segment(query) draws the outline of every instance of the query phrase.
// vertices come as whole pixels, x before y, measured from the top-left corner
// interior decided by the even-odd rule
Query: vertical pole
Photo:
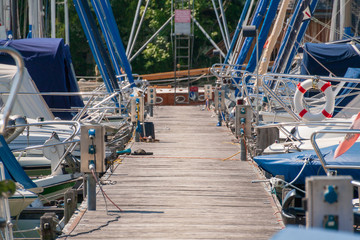
[[[0,24],[3,25],[4,25],[4,16],[3,7],[4,3],[3,0],[0,0]]]
[[[51,38],[56,38],[56,0],[51,0]]]
[[[176,99],[177,83],[177,71],[176,73],[177,69],[177,49],[176,51],[177,47],[177,36],[175,32],[174,35],[174,105],[176,105]]]
[[[31,37],[34,36],[35,36],[34,33],[35,28],[34,27],[34,21],[32,12],[34,11],[34,1],[30,0],[28,0],[28,4],[29,26],[29,34],[31,30]]]
[[[212,2],[215,13],[219,26],[223,39],[225,46],[227,50],[228,51],[229,51],[229,47],[227,43],[223,28],[222,24],[221,23],[217,9],[217,8],[216,4],[214,0],[212,0]]]
[[[259,87],[260,85],[259,80],[259,68],[258,64],[259,58],[259,51],[258,34],[258,29],[256,29],[256,85],[257,83],[256,92],[256,123],[258,126],[259,122]]]
[[[128,43],[126,50],[126,55],[129,59],[130,55],[130,48],[132,44],[133,40],[132,41],[134,33],[137,22],[137,21],[139,14],[142,1],[143,0],[138,0],[138,3],[134,19]]]
[[[153,104],[150,104],[150,110],[149,108],[150,112],[150,117],[153,117],[153,106],[154,108]]]
[[[226,18],[225,13],[223,8],[223,4],[222,0],[219,0],[219,4],[220,10],[222,17],[223,24],[224,28],[225,38],[226,36],[225,42],[226,40],[228,47],[230,44],[230,39],[228,27],[226,20]]]
[[[17,8],[18,4],[17,0],[11,0],[11,28],[13,36],[13,39],[18,39],[18,25],[17,18],[18,20],[17,13]]]
[[[7,31],[11,30],[11,22],[10,17],[11,19],[10,4],[10,0],[6,0],[5,2],[4,9],[4,23],[6,30]]]
[[[340,0],[340,39],[343,39],[344,33],[345,21],[346,9],[345,4],[346,6],[346,0]]]
[[[338,0],[334,0],[333,5],[331,21],[331,25],[330,32],[329,41],[331,42],[336,40],[335,35],[336,37],[336,31],[335,33],[337,18],[338,4]]]
[[[64,9],[65,25],[65,43],[68,45],[70,45],[69,30],[69,17],[68,4],[68,0],[64,0]]]
[[[37,7],[37,26],[38,36],[36,37],[40,38],[44,37],[44,32],[43,25],[44,27],[43,20],[43,4],[42,0],[38,0]]]
[[[88,210],[92,211],[96,210],[96,181],[91,173],[87,174],[87,196]]]
[[[148,8],[148,6],[150,2],[150,0],[147,0],[144,11],[142,15],[137,29],[133,40],[131,43],[129,41],[128,45],[127,49],[128,48],[130,44],[131,46],[127,53],[127,57],[129,58],[132,52],[136,42],[138,35],[144,19],[146,13]]]
[[[241,161],[245,161],[247,160],[246,157],[246,152],[245,141],[244,143],[245,139],[242,137],[239,138],[240,150],[240,159]]]

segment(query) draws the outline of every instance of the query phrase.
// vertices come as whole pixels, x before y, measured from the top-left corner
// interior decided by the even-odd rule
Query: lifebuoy
[[[295,110],[299,115],[300,117],[308,121],[320,121],[326,118],[331,118],[334,110],[335,100],[331,87],[331,83],[320,80],[317,81],[312,79],[309,79],[297,85],[297,89],[294,96],[294,102]],[[305,109],[303,102],[304,93],[311,88],[319,89],[325,94],[326,100],[325,105],[322,111],[318,113],[312,113]]]
[[[177,103],[184,103],[186,99],[184,96],[180,95],[178,96],[176,96],[175,101]]]
[[[163,102],[163,98],[159,96],[157,96],[156,99],[156,104],[162,104]]]
[[[201,101],[205,101],[206,99],[205,100],[205,95],[199,95],[198,100]]]

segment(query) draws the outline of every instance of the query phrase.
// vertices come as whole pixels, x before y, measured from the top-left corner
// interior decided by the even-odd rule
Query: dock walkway
[[[132,151],[140,148],[154,154],[145,156],[131,155],[126,157],[109,178],[103,188],[110,198],[122,208],[122,213],[108,202],[109,215],[106,214],[104,201],[101,192],[97,196],[97,211],[80,210],[66,227],[67,234],[72,235],[66,239],[224,239],[268,239],[281,228],[271,197],[265,190],[262,184],[252,184],[251,180],[260,178],[256,170],[250,162],[239,161],[239,155],[225,161],[222,160],[239,151],[239,146],[231,142],[234,138],[226,127],[216,127],[217,117],[211,117],[212,113],[201,109],[201,106],[161,106],[154,109],[154,117],[149,120],[155,123],[156,137],[161,141],[153,143],[135,143],[132,147]]]

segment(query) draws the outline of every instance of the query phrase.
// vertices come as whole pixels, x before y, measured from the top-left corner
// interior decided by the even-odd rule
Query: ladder
[[[189,96],[185,99],[177,98],[177,87],[184,87],[188,88],[188,95],[190,88],[190,71],[192,63],[192,58],[193,36],[193,23],[190,17],[194,6],[194,0],[174,0],[172,5],[175,12],[175,20],[173,38],[174,67],[174,105],[181,103],[189,103]],[[182,14],[185,18],[189,17],[189,21],[184,22],[180,19]],[[180,74],[180,70],[182,73]]]

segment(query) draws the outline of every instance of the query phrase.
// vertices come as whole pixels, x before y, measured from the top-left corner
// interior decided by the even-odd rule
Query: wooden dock
[[[97,211],[89,211],[82,209],[75,215],[65,229],[65,233],[72,236],[67,239],[224,239],[268,239],[283,227],[277,215],[275,206],[271,197],[262,184],[252,184],[251,180],[259,179],[259,174],[251,162],[239,161],[239,155],[225,161],[222,160],[240,151],[239,146],[231,141],[235,139],[226,127],[216,127],[217,118],[200,106],[165,106],[155,108],[153,118],[149,119],[155,123],[156,137],[161,141],[153,143],[136,143],[132,146],[132,150],[143,149],[154,154],[143,156],[129,155],[117,167],[112,175],[108,174],[104,176],[105,182],[104,189],[111,199],[122,208],[122,212],[118,211],[112,204],[108,202],[109,215],[106,214],[104,201],[101,192],[97,196]]]

